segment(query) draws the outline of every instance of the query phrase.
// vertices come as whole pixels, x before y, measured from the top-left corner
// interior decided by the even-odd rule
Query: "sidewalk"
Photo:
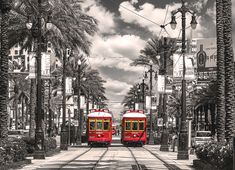
[[[168,164],[172,165],[177,170],[194,170],[193,165],[193,160],[196,159],[196,155],[189,155],[189,160],[177,160],[177,149],[174,153],[171,148],[168,152],[166,152],[160,151],[160,145],[145,145],[144,147],[149,150],[161,160],[167,163]]]

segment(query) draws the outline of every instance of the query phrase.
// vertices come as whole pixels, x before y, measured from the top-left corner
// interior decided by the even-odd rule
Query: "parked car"
[[[211,135],[211,131],[197,131],[195,136],[192,140],[192,147],[195,147],[196,145],[203,144],[212,140],[213,139]]]

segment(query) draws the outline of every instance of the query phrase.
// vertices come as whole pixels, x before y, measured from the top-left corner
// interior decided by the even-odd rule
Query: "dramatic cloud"
[[[103,7],[98,4],[97,1],[93,0],[84,0],[84,2],[82,4],[83,9],[85,10],[87,14],[97,19],[99,23],[98,25],[100,34],[101,33],[114,33],[115,31],[115,29],[114,14],[113,14],[108,11]]]
[[[130,2],[126,1],[122,3],[121,4],[119,9],[120,15],[121,13],[121,18],[124,22],[136,24],[147,29],[157,36],[161,33],[161,36],[167,36],[179,38],[181,31],[181,19],[179,18],[180,14],[176,14],[177,22],[177,26],[176,30],[172,30],[169,23],[171,20],[171,11],[174,11],[182,6],[181,5],[180,3],[172,3],[168,5],[167,5],[165,9],[161,8],[156,8],[153,4],[147,3],[143,4],[140,8],[141,9],[136,9]],[[191,14],[188,13],[186,16],[187,17],[186,24],[187,30],[190,30]],[[123,6],[133,11],[139,15],[144,17],[154,22],[154,23],[151,22],[143,18],[133,14],[129,11],[122,7]],[[196,37],[198,33],[202,32],[203,28],[198,23],[197,31],[194,33]],[[169,24],[165,27],[167,31],[163,30],[161,32],[161,27],[159,26],[162,24]],[[186,31],[187,35],[189,35],[191,31]],[[197,21],[200,22],[200,16]],[[203,3],[207,3],[205,0]]]
[[[197,2],[193,4],[193,6],[197,12],[201,12],[201,11],[206,5],[208,1],[209,0],[198,0]]]
[[[95,36],[93,40],[93,44],[94,44],[91,50],[92,52],[91,56],[92,58],[91,62],[95,67],[99,67],[103,66],[109,67],[116,68],[127,71],[131,71],[135,72],[139,70],[139,68],[137,67],[130,67],[129,65],[132,61],[131,59],[137,58],[139,54],[139,52],[144,46],[146,42],[139,38],[139,37],[132,35],[123,35],[125,36],[118,35],[114,35],[116,36],[111,36],[104,38],[99,37],[101,36]]]

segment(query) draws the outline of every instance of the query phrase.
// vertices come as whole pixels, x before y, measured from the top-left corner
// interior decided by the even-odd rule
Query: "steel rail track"
[[[132,169],[137,170],[143,170],[142,166],[139,164],[135,156],[134,155],[133,151],[128,147],[127,148],[130,152],[135,161],[136,166],[134,169],[132,166]]]
[[[182,170],[180,168],[174,165],[172,165],[163,160],[163,159],[156,154],[154,153],[150,150],[144,147],[141,147],[150,153],[155,157],[164,163],[166,167],[170,170]]]
[[[77,156],[71,160],[67,162],[67,163],[62,165],[62,167],[61,165],[59,169],[58,167],[58,170],[64,169],[62,168],[68,165],[72,162],[78,158],[82,156],[88,152],[92,149],[92,147],[90,148]]]
[[[98,168],[99,163],[102,159],[106,153],[107,153],[109,148],[107,147],[105,151],[104,152],[96,162],[93,168],[92,169],[92,170],[96,170],[97,166]]]

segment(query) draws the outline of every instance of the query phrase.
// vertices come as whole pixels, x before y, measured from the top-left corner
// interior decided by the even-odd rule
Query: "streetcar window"
[[[138,130],[138,122],[137,121],[133,121],[132,124],[132,130]]]
[[[144,130],[144,122],[143,121],[139,121],[139,130]]]
[[[95,130],[95,121],[90,121],[89,126],[90,130]]]
[[[105,120],[104,125],[104,130],[109,130],[109,122],[106,122]]]
[[[99,130],[102,130],[102,120],[97,120],[97,128],[95,129]]]
[[[131,130],[131,122],[127,121],[125,123],[125,129],[127,130]]]

